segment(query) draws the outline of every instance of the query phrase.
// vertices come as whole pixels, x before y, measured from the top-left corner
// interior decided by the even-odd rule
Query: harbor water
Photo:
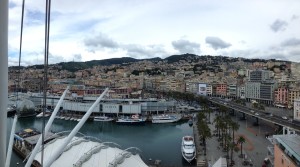
[[[149,164],[153,164],[155,160],[161,160],[161,165],[168,166],[187,166],[191,165],[183,159],[181,155],[181,141],[183,136],[188,135],[192,135],[193,129],[188,125],[187,121],[182,121],[177,123],[157,124],[146,123],[145,125],[141,126],[119,125],[112,122],[86,122],[80,131],[82,133],[88,136],[92,136],[97,138],[104,142],[114,142],[120,145],[123,150],[129,147],[137,147],[142,151],[141,156],[145,163]],[[42,118],[29,117],[31,118],[20,118],[17,123],[16,132],[17,132],[25,128],[35,128],[40,131],[42,126]],[[69,131],[73,129],[78,122],[75,121],[55,119],[51,129],[52,132]],[[13,153],[10,167],[20,166],[24,166],[20,157]],[[8,140],[13,122],[13,118],[7,118],[7,140]]]

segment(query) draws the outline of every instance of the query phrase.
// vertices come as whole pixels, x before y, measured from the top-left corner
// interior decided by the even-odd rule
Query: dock
[[[194,138],[196,149],[196,166],[199,167],[205,167],[209,166],[207,164],[206,157],[203,152],[203,148],[200,142],[201,140],[200,141],[200,136],[198,132],[197,121],[195,118],[193,125],[193,132]]]

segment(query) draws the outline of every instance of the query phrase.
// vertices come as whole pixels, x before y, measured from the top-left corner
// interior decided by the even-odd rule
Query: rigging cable
[[[51,0],[46,0],[46,11],[45,16],[46,14],[45,21],[45,41],[44,60],[44,71],[43,94],[43,114],[42,133],[42,142],[41,161],[41,166],[43,166],[44,154],[44,150],[45,144],[44,146],[45,136],[45,130],[44,132],[45,124],[45,114],[47,103],[47,85],[48,75],[47,77],[48,69],[48,63],[49,45],[49,41],[50,23],[50,14]]]
[[[17,84],[16,86],[15,84],[17,93],[16,102],[16,110],[17,112],[18,97],[19,99],[18,94],[18,90],[20,87],[20,83],[21,67],[21,60],[22,48],[22,44],[23,28],[24,13],[25,1],[26,0],[23,0],[22,5],[21,23],[20,38],[19,53],[18,69]]]

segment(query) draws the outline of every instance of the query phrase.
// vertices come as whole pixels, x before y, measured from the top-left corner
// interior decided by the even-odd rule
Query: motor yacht
[[[181,149],[182,155],[185,160],[190,163],[190,162],[194,160],[196,156],[196,148],[194,142],[194,138],[191,136],[184,136],[182,139],[182,144]]]

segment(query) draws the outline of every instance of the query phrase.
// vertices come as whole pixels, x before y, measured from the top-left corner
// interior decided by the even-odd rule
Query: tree
[[[208,113],[208,117],[209,123],[211,123],[210,118],[210,114],[212,113],[212,109],[207,106],[207,108],[205,112]]]
[[[204,155],[206,155],[206,140],[207,138],[211,138],[212,135],[209,127],[204,121],[200,121],[202,122],[198,122],[198,129],[199,133],[202,138],[202,143],[204,147]]]
[[[236,144],[235,144],[234,140],[234,136],[235,130],[236,132],[239,128],[239,124],[233,121],[231,122],[232,134],[232,143],[228,146],[232,146],[231,151],[231,162],[233,162],[233,150]]]
[[[220,137],[220,130],[222,127],[222,121],[223,121],[222,117],[218,115],[217,118],[216,116],[213,122],[215,123],[215,129],[216,127],[218,134],[219,139]]]
[[[247,142],[246,141],[244,137],[243,136],[239,136],[238,141],[238,142],[241,146],[241,157],[243,157],[242,149],[243,143]]]

